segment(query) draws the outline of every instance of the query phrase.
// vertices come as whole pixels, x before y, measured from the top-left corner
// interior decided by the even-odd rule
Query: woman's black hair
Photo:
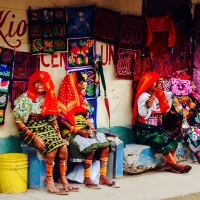
[[[77,72],[77,81],[78,85],[81,81],[85,81],[83,82],[87,81],[85,79],[80,72]]]

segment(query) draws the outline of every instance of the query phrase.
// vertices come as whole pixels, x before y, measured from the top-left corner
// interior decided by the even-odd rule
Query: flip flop
[[[182,173],[188,173],[192,168],[192,167],[188,165],[184,168],[184,170],[180,172]]]
[[[120,186],[115,183],[117,182],[113,181],[112,181],[111,185],[107,185],[113,188],[120,188]]]
[[[104,185],[114,188],[120,188],[120,186],[115,183],[117,182],[113,181],[109,184],[105,183],[104,183],[100,185]]]
[[[61,189],[67,192],[78,192],[79,190],[79,188],[77,187],[70,186],[66,188]]]
[[[86,187],[92,189],[102,189],[96,184],[85,184]]]
[[[68,192],[67,192],[63,190],[61,190],[57,192],[52,191],[48,190],[46,191],[49,193],[59,195],[68,195],[70,193]]]

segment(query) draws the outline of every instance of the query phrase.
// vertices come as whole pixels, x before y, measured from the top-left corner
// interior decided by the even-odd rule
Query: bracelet
[[[73,126],[70,127],[70,132],[73,133],[77,133],[77,128]]]
[[[33,140],[36,136],[32,131],[28,130],[24,133],[28,134],[26,135]]]
[[[24,132],[24,133],[29,129],[25,126],[21,128],[22,132]]]
[[[153,103],[154,101],[154,99],[150,97],[148,100],[149,102]]]

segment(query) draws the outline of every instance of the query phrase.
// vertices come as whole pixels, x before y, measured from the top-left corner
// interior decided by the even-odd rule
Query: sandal
[[[192,167],[188,165],[181,165],[177,164],[173,166],[171,166],[175,171],[179,171],[181,173],[179,174],[188,173],[192,168]]]
[[[91,189],[102,189],[96,184],[85,184],[85,186]]]
[[[64,191],[69,192],[78,192],[79,190],[79,188],[77,187],[69,186],[65,188],[63,188]]]
[[[113,181],[112,182],[110,185],[107,185],[113,188],[120,188],[120,186],[115,183],[117,182]]]
[[[179,174],[182,173],[178,170],[171,168],[165,168],[166,173],[167,172],[170,172]]]
[[[106,185],[113,188],[120,188],[120,186],[115,183],[117,182],[113,181],[109,184],[110,183],[103,183],[100,185]]]
[[[61,190],[57,192],[53,191],[47,190],[48,193],[59,195],[67,195],[70,194],[66,191]]]
[[[181,171],[181,173],[187,173],[193,168],[191,166],[187,165],[186,166],[184,169],[184,170]]]

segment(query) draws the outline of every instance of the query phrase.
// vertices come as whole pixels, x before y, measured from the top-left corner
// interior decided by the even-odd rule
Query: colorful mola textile
[[[67,34],[68,38],[87,37],[91,37],[93,36],[94,20],[95,6],[87,6],[83,7],[69,7],[67,10],[68,21],[67,28]]]
[[[139,16],[123,15],[121,15],[120,20],[120,28],[118,42],[118,46],[121,48],[138,50],[143,49],[145,46],[145,42],[146,36],[145,38],[146,24],[144,18]]]
[[[15,57],[13,73],[13,78],[25,79],[29,79],[30,77],[34,72],[39,70],[39,57],[36,55],[32,55],[28,53],[22,52],[16,52]]]
[[[118,43],[115,47],[114,58],[114,63],[116,63],[116,73],[118,78],[131,79],[132,81],[132,73],[133,69],[134,57],[135,51],[139,55],[141,55],[143,50],[145,46],[145,33],[146,25],[145,21],[142,17],[136,16],[126,15],[122,15],[120,19],[120,27]]]
[[[77,38],[75,39],[69,39],[68,42],[68,55],[67,70],[79,67],[88,66],[92,66],[94,63],[94,39],[92,38]]]
[[[33,10],[29,9],[28,14],[28,18],[29,22],[28,25],[29,31],[29,35],[31,46],[31,53],[33,54],[46,53],[54,53],[54,51],[67,51],[66,39],[67,35],[66,26],[66,9],[64,8],[45,8],[43,9]]]
[[[120,13],[112,11],[108,9],[104,8],[96,7],[95,12],[94,32],[94,38],[101,41],[111,43],[116,43],[118,38],[119,28],[120,17]]]
[[[98,70],[96,70],[93,68],[80,68],[78,69],[68,70],[68,73],[71,73],[75,71],[79,71],[85,79],[87,83],[87,88],[85,97],[87,98],[85,99],[96,99],[99,95],[100,97],[100,86],[99,75]]]
[[[152,49],[151,45],[153,42],[158,43],[159,41],[161,42],[162,40],[157,41],[157,37],[160,37],[162,32],[167,33],[166,48],[167,50],[167,46],[169,48],[173,48],[175,44],[176,40],[176,35],[174,25],[172,19],[170,15],[164,15],[166,16],[154,17],[146,17],[147,25],[147,41],[146,46],[150,46]],[[162,46],[161,44],[160,46]],[[155,53],[154,51],[153,53]],[[162,53],[161,51],[160,53]]]

